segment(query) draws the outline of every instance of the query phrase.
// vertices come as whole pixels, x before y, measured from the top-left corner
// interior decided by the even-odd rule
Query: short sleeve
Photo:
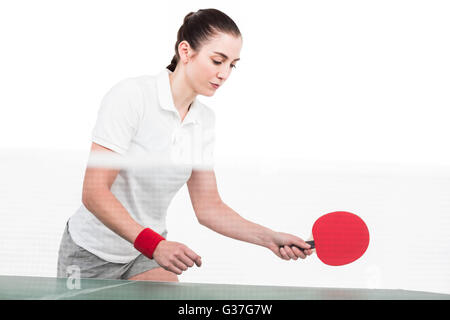
[[[143,106],[140,89],[137,83],[131,78],[121,81],[111,88],[102,99],[95,126],[92,133],[92,141],[96,143],[112,150],[120,154],[125,154],[130,146],[132,140],[136,134],[142,114]]]

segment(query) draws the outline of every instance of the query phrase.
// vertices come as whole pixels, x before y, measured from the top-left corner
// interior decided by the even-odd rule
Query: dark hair
[[[170,64],[166,68],[173,72],[174,71],[179,60],[178,45],[183,41],[187,41],[193,50],[198,50],[204,42],[208,40],[219,32],[231,34],[237,37],[242,37],[239,29],[232,19],[224,13],[216,9],[201,9],[196,12],[191,12],[185,16],[183,24],[179,29],[177,35],[177,40],[175,46],[175,54]]]

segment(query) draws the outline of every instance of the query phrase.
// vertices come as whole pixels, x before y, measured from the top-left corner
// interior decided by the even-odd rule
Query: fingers
[[[175,260],[172,262],[171,269],[175,271],[172,271],[176,273],[179,275],[184,271],[185,271],[189,268],[188,267],[185,263],[181,262],[181,260]]]
[[[314,253],[314,249],[304,249],[300,250],[297,246],[292,246],[292,249],[295,254],[297,254],[297,256],[302,253],[306,256],[312,255]]]
[[[184,250],[179,251],[174,253],[174,255],[172,261],[172,265],[176,271],[176,269],[183,271],[185,271],[189,268],[194,266],[194,262],[199,268],[201,265],[201,257],[191,250],[185,246]],[[178,273],[176,274],[180,274],[182,273]]]
[[[183,252],[185,253],[175,257],[179,258],[178,259],[177,263],[177,267],[185,271],[189,268],[194,266],[194,262],[199,268],[201,265],[201,257],[196,254],[193,252]]]
[[[276,254],[281,258],[285,260],[293,260],[304,259],[308,256],[314,254],[314,249],[311,249],[311,245],[307,243],[302,239],[298,237],[287,234],[280,233],[285,237],[282,241],[284,244],[280,246]]]
[[[290,247],[291,246],[285,246],[280,248],[280,252],[281,256],[284,260],[292,260],[290,259],[296,260],[299,258],[304,259],[306,258],[306,254],[301,250],[294,246]]]
[[[301,239],[296,239],[296,241],[292,244],[298,247],[303,250],[305,250],[306,248],[306,250],[311,248],[311,246],[307,243]]]
[[[200,256],[186,246],[180,243],[174,242],[167,242],[156,255],[155,258],[161,267],[178,275],[185,271],[189,268],[194,266],[195,263],[199,268],[202,264]]]
[[[305,251],[306,250],[301,250],[297,247],[296,246],[292,246],[292,250],[295,255],[303,259],[305,259],[307,254]]]
[[[293,247],[293,251],[297,254],[301,252],[302,253],[307,256],[311,255],[314,251],[314,249],[311,249],[311,245],[299,238],[297,238],[293,244],[292,249]],[[309,239],[312,240],[312,238]]]
[[[281,258],[285,260],[290,260],[290,259],[285,250],[284,247],[280,247],[279,251],[280,251]]]
[[[195,262],[195,263],[199,268],[201,265],[201,257],[191,250],[192,249],[187,248],[186,252],[186,256],[190,259],[188,260]]]
[[[178,275],[181,275],[182,273],[182,271],[174,266],[172,265],[169,266],[164,268],[165,269],[174,273]]]

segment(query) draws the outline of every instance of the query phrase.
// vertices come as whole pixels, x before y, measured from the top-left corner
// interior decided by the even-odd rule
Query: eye
[[[219,65],[223,63],[220,61],[212,60],[215,65]],[[231,64],[229,65],[233,68],[236,68],[236,65],[235,64]]]

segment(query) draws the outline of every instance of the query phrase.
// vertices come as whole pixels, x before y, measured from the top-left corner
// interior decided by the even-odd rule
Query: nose
[[[231,67],[229,66],[223,66],[219,71],[217,75],[217,78],[221,80],[223,83],[226,80],[231,70]]]
[[[226,80],[226,76],[225,72],[221,71],[219,71],[217,75],[217,78],[222,82]]]

